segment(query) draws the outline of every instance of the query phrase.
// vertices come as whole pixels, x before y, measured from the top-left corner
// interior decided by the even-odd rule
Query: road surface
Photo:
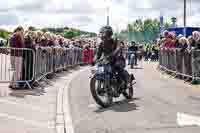
[[[144,63],[144,69],[139,69],[129,70],[129,72],[133,72],[135,75],[137,80],[137,84],[135,85],[135,89],[134,100],[127,102],[122,96],[120,99],[116,99],[115,103],[112,107],[105,109],[100,108],[95,102],[92,97],[89,88],[89,78],[90,74],[89,70],[80,73],[72,82],[70,86],[69,95],[69,100],[74,130],[75,133],[144,133],[199,133],[200,129],[200,112],[199,114],[200,106],[200,88],[191,86],[183,81],[171,78],[171,77],[156,70],[157,64],[155,63]]]

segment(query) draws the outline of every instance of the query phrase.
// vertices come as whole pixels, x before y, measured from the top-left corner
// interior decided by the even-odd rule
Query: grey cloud
[[[88,23],[92,22],[92,18],[91,18],[87,16],[77,16],[73,18],[75,19],[73,20],[84,23]]]
[[[12,7],[6,8],[2,8],[1,7],[0,12],[9,12],[13,10],[26,13],[33,12],[40,12],[44,9],[45,5],[46,4],[48,0],[32,0],[34,1],[24,2],[18,5]]]
[[[146,3],[147,1],[148,3],[149,8],[141,8],[136,5],[142,5],[142,2],[145,2],[143,1],[135,1],[129,0],[129,14],[135,14],[139,16],[140,15],[148,15],[146,16],[153,14],[157,14],[158,16],[161,12],[166,16],[179,16],[179,17],[183,15],[183,0],[149,0],[145,0]],[[191,0],[191,4],[189,0],[188,0],[187,5],[187,14],[192,16],[198,13],[198,8],[200,12],[199,4],[200,6],[200,0]]]
[[[39,13],[43,12],[57,14],[91,14],[95,12],[95,9],[86,1],[81,1],[74,3],[73,3],[71,8],[66,8],[62,7],[59,9],[54,9],[54,7],[53,7],[49,9],[44,8],[49,5],[47,5],[49,1],[50,0],[35,0],[33,1],[28,3],[24,3],[20,5],[15,7],[9,8],[0,9],[0,12],[8,12],[12,10],[15,10],[22,13]],[[67,4],[67,2],[64,2],[64,4]]]
[[[44,10],[45,5],[46,1],[44,0],[40,1],[42,0],[36,0],[30,3],[25,4],[17,6],[15,9],[15,10],[23,12],[40,12]]]
[[[95,9],[86,1],[82,1],[74,3],[73,3],[71,7],[72,8],[64,8],[53,10],[55,9],[49,10],[48,11],[48,12],[57,13],[72,14],[87,14],[87,15],[91,14],[95,12]]]

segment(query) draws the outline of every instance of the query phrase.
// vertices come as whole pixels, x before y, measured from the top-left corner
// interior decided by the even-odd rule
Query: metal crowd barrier
[[[175,49],[171,49],[163,48],[161,49],[160,50],[160,54],[159,52],[160,57],[159,62],[160,68],[164,70],[175,74],[176,75],[180,75],[186,77],[192,78],[194,80],[200,79],[200,50],[191,50],[185,49],[187,50]]]
[[[33,80],[35,75],[34,76],[35,70],[35,52],[33,49],[21,48],[7,48],[1,47],[0,50],[0,83],[10,83],[10,85],[15,86],[19,85],[20,84],[28,85],[29,88],[31,88],[30,84]]]
[[[31,88],[32,83],[38,82],[40,80],[44,78],[49,74],[55,73],[55,72],[66,69],[73,66],[78,65],[82,63],[82,49],[78,48],[68,49],[70,48],[58,48],[44,47],[46,48],[38,47],[33,49],[23,48],[7,48],[1,47],[0,50],[0,83],[10,83],[10,85],[15,86],[23,84],[25,88],[26,84],[31,90],[32,86]]]
[[[193,78],[194,80],[198,79],[199,81],[200,77],[200,66],[199,68],[200,64],[200,50],[196,50],[192,52],[192,61],[191,61],[193,65],[192,66],[192,72]]]
[[[35,80],[39,80],[49,74],[64,70],[70,67],[81,64],[82,61],[80,59],[82,55],[80,55],[82,51],[80,48],[71,48],[73,49],[68,48],[56,47],[54,48],[46,47],[44,48],[37,48],[36,53],[36,67]]]

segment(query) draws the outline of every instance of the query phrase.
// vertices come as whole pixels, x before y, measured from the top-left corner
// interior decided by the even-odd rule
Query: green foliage
[[[131,24],[128,24],[126,29],[121,31],[118,35],[117,33],[118,38],[123,38],[121,39],[126,40],[127,37],[129,41],[135,40],[136,41],[144,41],[148,42],[154,40],[157,36],[158,38],[158,36],[160,32],[160,23],[158,19],[145,19],[144,21],[140,19],[137,20]],[[166,23],[165,25],[165,29],[166,28],[170,27],[170,24]],[[116,37],[116,34],[115,35]]]
[[[67,27],[63,27],[65,28],[46,28],[42,29],[43,32],[47,32],[47,31],[51,32],[55,34],[63,35],[65,38],[69,38],[69,39],[83,35],[88,34],[89,34],[89,36],[93,37],[97,35],[94,33],[83,31],[81,31],[78,29],[71,28]]]
[[[4,30],[0,30],[0,37],[6,39],[8,38],[9,34],[10,33]]]
[[[70,38],[70,39],[74,37],[74,32],[71,30],[66,31],[64,33],[64,37],[66,38]]]

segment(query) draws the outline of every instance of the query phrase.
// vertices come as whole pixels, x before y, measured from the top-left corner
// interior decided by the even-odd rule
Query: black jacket
[[[124,62],[125,59],[121,58],[124,56],[120,54],[122,54],[122,50],[113,39],[109,39],[111,40],[107,40],[103,41],[100,43],[98,49],[97,47],[97,51],[94,61],[95,62],[101,58],[103,56],[108,56],[111,58],[109,58],[112,64],[120,64],[119,62]],[[122,66],[123,66],[125,65],[121,63],[121,67]]]
[[[128,51],[132,51],[137,52],[138,51],[138,47],[136,46],[130,46],[128,49]]]

